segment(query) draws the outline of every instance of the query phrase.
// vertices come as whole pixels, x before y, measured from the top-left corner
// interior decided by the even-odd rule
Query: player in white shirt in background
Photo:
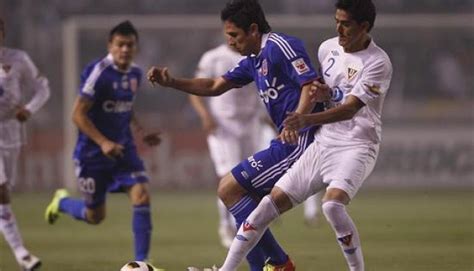
[[[237,90],[231,90],[219,96],[206,98],[193,95],[189,95],[191,104],[200,117],[203,128],[207,134],[207,140],[210,154],[217,175],[220,179],[228,173],[238,163],[261,149],[261,135],[258,131],[263,130],[266,125],[262,119],[264,109],[260,102],[254,85],[250,84]],[[204,53],[200,60],[195,74],[196,78],[212,78],[221,76],[238,64],[242,57],[239,53],[232,50],[229,46],[223,44]],[[218,197],[217,203],[219,218],[219,225],[218,232],[223,246],[228,249],[236,233],[235,219]],[[264,149],[268,144],[271,139],[265,142]]]
[[[30,253],[24,246],[10,203],[10,190],[14,183],[16,174],[19,153],[22,145],[24,145],[26,140],[24,123],[45,104],[49,97],[50,93],[48,82],[46,78],[40,76],[37,69],[27,54],[23,51],[4,47],[5,29],[4,21],[0,17],[0,229],[13,252],[19,265],[25,271],[36,270],[41,265],[41,261],[35,256]],[[30,101],[25,101],[27,95],[30,91],[34,91],[34,94]]]
[[[374,23],[376,14],[375,7],[370,0],[337,0],[335,18],[338,36],[322,43],[318,52],[318,57],[322,67],[325,84],[318,82],[313,83],[313,101],[327,101],[330,108],[323,112],[308,114],[290,113],[284,123],[286,128],[294,130],[313,125],[323,125],[315,135],[315,140],[281,179],[277,182],[269,195],[265,196],[239,229],[237,235],[232,244],[223,267],[218,270],[231,271],[235,270],[248,252],[257,242],[273,220],[314,194],[325,189],[322,207],[324,215],[332,227],[351,271],[361,271],[365,269],[359,234],[355,225],[345,208],[354,197],[366,178],[373,169],[377,158],[381,136],[381,116],[383,104],[392,76],[392,66],[388,55],[375,44],[369,33]]]

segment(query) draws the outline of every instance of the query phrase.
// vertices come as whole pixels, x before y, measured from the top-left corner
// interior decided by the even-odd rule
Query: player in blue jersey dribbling
[[[255,154],[237,165],[221,179],[218,189],[218,195],[236,219],[237,223],[246,226],[246,219],[261,199],[271,190],[275,183],[298,158],[313,140],[316,127],[302,129],[298,131],[285,129],[283,122],[288,112],[310,113],[322,110],[321,104],[317,106],[309,100],[310,84],[319,77],[312,65],[301,40],[281,33],[272,32],[259,3],[255,0],[235,0],[228,3],[220,14],[228,44],[245,57],[237,66],[220,77],[188,79],[172,77],[167,68],[153,67],[147,73],[148,80],[153,84],[157,83],[163,86],[177,89],[184,92],[200,96],[217,96],[233,88],[239,88],[254,81],[257,86],[259,96],[265,105],[270,117],[279,131],[279,137],[271,142],[268,148]],[[251,270],[294,270],[294,264],[272,235],[268,229],[260,241],[247,257]]]
[[[46,209],[45,218],[50,224],[55,223],[61,213],[68,214],[76,219],[91,224],[98,224],[106,217],[106,192],[127,192],[133,207],[132,223],[134,238],[135,260],[146,260],[148,256],[151,238],[152,226],[149,191],[147,186],[148,180],[142,160],[138,156],[131,129],[133,127],[147,145],[154,146],[160,143],[159,133],[146,133],[136,119],[133,110],[133,102],[142,77],[142,70],[132,62],[137,52],[138,40],[138,33],[134,27],[128,20],[117,25],[109,32],[108,49],[109,54],[105,57],[88,65],[82,73],[79,94],[73,107],[73,122],[79,129],[78,137],[73,156],[76,164],[76,172],[79,188],[83,195],[83,199],[76,199],[69,196],[66,190],[62,189],[57,190],[53,199]]]

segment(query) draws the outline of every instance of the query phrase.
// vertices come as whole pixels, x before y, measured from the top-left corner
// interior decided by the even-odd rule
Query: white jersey
[[[24,126],[15,117],[15,110],[17,106],[23,106],[34,115],[44,104],[48,100],[50,92],[47,79],[39,76],[37,69],[25,51],[0,47],[0,148],[13,148],[18,147],[25,143],[25,135]],[[35,92],[30,100],[26,101],[27,97],[31,90]]]
[[[338,44],[338,36],[322,43],[318,52],[318,57],[325,83],[332,88],[339,88],[344,94],[344,98],[340,103],[344,102],[348,95],[352,95],[358,98],[365,104],[352,119],[323,125],[316,137],[318,141],[330,144],[342,145],[364,143],[369,143],[378,144],[381,140],[381,117],[383,104],[392,76],[392,66],[388,55],[379,47],[372,40],[366,49],[352,53],[346,53],[343,48]],[[339,104],[334,104],[331,106],[336,106]]]
[[[219,96],[208,98],[208,103],[209,109],[213,117],[219,122],[223,119],[235,119],[245,122],[259,115],[263,108],[256,90],[254,86],[250,84],[238,89],[232,89]],[[227,45],[223,44],[203,54],[199,63],[196,73],[196,77],[213,78],[219,77],[223,75],[228,71],[235,67],[243,57],[236,52],[231,50]]]

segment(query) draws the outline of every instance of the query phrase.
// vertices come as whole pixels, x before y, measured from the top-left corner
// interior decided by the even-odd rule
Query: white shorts
[[[346,192],[352,200],[364,181],[374,168],[378,153],[379,145],[372,144],[370,145],[332,146],[325,145],[315,140],[303,154],[279,181],[275,185],[284,191],[290,198],[294,206],[298,205],[314,194],[325,188],[337,188]]]
[[[18,157],[20,152],[20,148],[0,148],[0,185],[8,184],[9,186],[13,186],[16,178],[17,171]]]
[[[236,123],[232,123],[230,122],[224,125],[218,126],[214,133],[208,136],[207,139],[211,158],[213,161],[216,173],[219,177],[222,177],[229,172],[238,164],[245,159],[257,152],[260,140],[260,135],[258,131],[258,122],[252,120],[243,127],[239,129],[235,129]]]

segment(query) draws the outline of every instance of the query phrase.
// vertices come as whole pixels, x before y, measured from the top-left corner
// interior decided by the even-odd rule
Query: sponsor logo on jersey
[[[331,52],[333,56],[339,56],[339,52],[336,50],[332,50]]]
[[[300,58],[293,61],[292,62],[293,67],[294,67],[298,74],[299,75],[300,75],[309,71],[310,70],[308,66],[305,62],[303,58]]]
[[[241,171],[240,174],[241,174],[243,178],[247,180],[249,178],[249,174],[245,171]]]
[[[251,167],[257,170],[258,172],[262,167],[263,169],[263,166],[261,160],[254,160],[256,159],[252,156],[251,155],[248,159],[249,164],[250,162]]]
[[[118,101],[106,100],[102,105],[102,107],[105,112],[112,113],[119,113],[128,112],[132,110],[133,105],[133,101]]]
[[[265,83],[268,89],[264,90],[259,89],[259,95],[263,102],[265,103],[269,103],[270,99],[274,99],[273,100],[277,99],[279,95],[278,91],[282,89],[286,85],[282,84],[277,86],[277,81],[278,81],[277,77],[274,77],[271,84],[265,78]]]
[[[350,234],[343,236],[339,238],[337,238],[340,243],[346,246],[350,246],[352,241],[352,237],[353,235],[351,232]]]
[[[243,232],[250,231],[256,231],[256,228],[247,221],[245,221],[245,223],[243,225]]]
[[[358,70],[354,69],[355,68],[348,67],[348,80],[350,80],[357,74]]]
[[[267,61],[265,58],[262,62],[261,71],[262,75],[265,76],[268,74],[268,66]]]

